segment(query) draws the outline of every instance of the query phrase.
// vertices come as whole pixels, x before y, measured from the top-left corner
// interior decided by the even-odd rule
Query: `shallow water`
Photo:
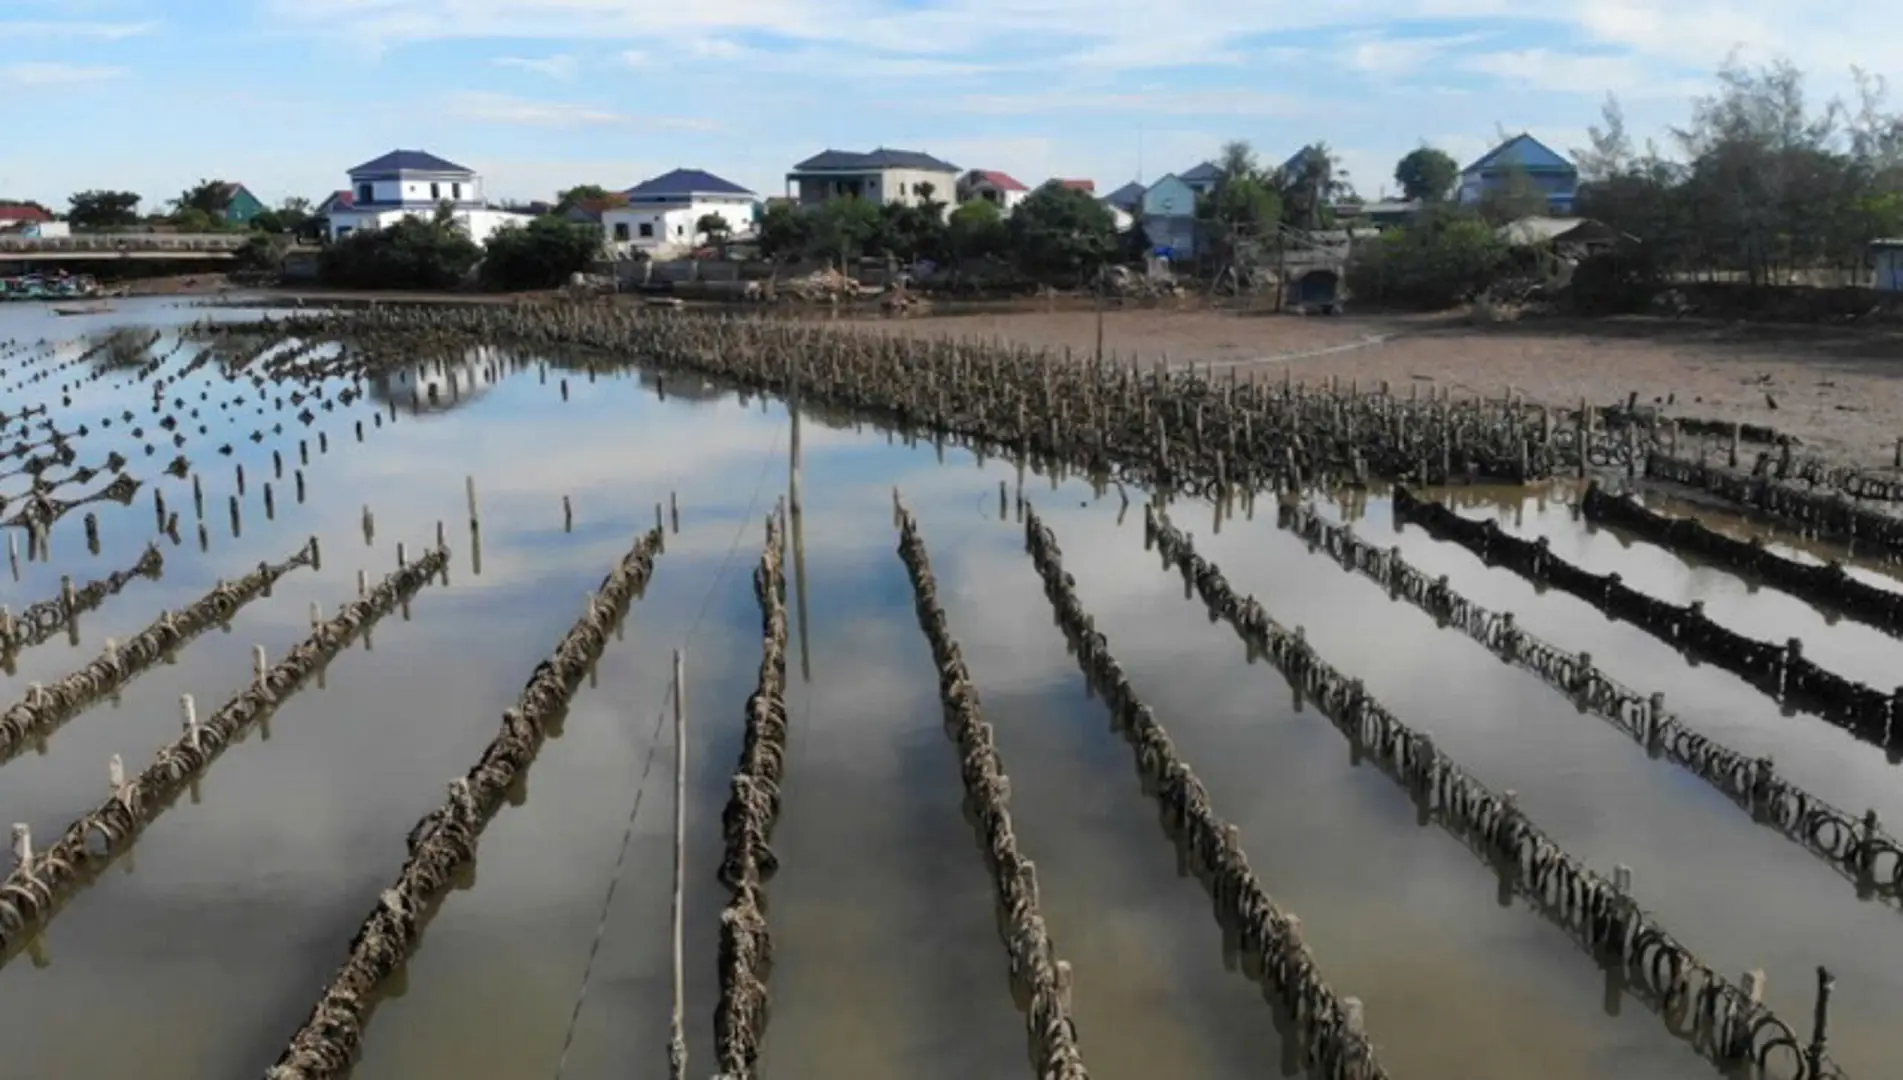
[[[649,586],[520,793],[485,832],[477,873],[440,908],[415,961],[377,1011],[357,1077],[552,1075],[565,1052],[569,1078],[660,1072],[670,1004],[673,744],[664,712],[672,651],[685,650],[688,744],[685,1010],[692,1072],[711,1072],[720,815],[761,653],[751,579],[765,516],[788,489],[790,424],[785,408],[690,385],[525,364],[495,386],[482,382],[486,356],[466,365],[436,411],[410,412],[408,384],[301,425],[257,401],[214,414],[183,450],[204,478],[208,551],[200,553],[189,482],[157,476],[173,451],[126,454],[182,517],[161,581],[136,581],[65,636],[24,652],[0,686],[8,702],[228,577],[320,537],[323,568],[297,570],[235,617],[0,770],[0,813],[48,838],[104,796],[111,753],[138,769],[178,730],[178,694],[194,693],[204,715],[247,681],[253,643],[277,657],[307,633],[312,602],[328,612],[446,526],[454,568],[277,711],[268,728],[231,752],[42,935],[45,968],[21,954],[0,973],[4,1076],[255,1076],[277,1056],[404,856],[404,835],[478,755],[525,679],[579,613],[585,595],[675,492],[682,516]],[[1143,548],[1140,507],[1000,461],[804,418],[788,759],[769,916],[777,950],[763,1071],[770,1076],[1025,1076],[1024,1022],[1012,1004],[991,898],[890,519],[893,486],[920,515],[950,618],[997,731],[1022,849],[1036,861],[1055,948],[1074,965],[1080,1044],[1096,1078],[1296,1076],[1261,990],[1225,965],[1222,935],[1199,883],[1184,875],[1102,704],[1087,695],[998,487],[1022,488],[1057,533],[1083,599],[1280,903],[1295,912],[1330,982],[1367,1003],[1369,1028],[1396,1080],[1702,1076],[1709,1068],[1629,997],[1608,1014],[1604,976],[1564,935],[1518,901],[1500,904],[1497,877],[1346,746]],[[1556,695],[1280,531],[1268,506],[1212,530],[1207,507],[1174,508],[1204,555],[1485,781],[1517,790],[1531,818],[1599,870],[1631,864],[1640,898],[1721,971],[1766,968],[1772,1005],[1808,1035],[1810,964],[1839,975],[1831,1047],[1854,1076],[1880,1077],[1903,1043],[1888,1020],[1903,999],[1903,914],[1857,898],[1831,870]],[[1410,558],[1636,686],[1664,689],[1675,710],[1733,744],[1774,753],[1787,774],[1842,804],[1903,821],[1903,799],[1881,754],[1711,668],[1694,668],[1647,636],[1408,529],[1397,538]],[[103,552],[88,554],[76,512],[54,528],[51,559],[0,583],[13,609],[132,562],[154,531],[150,488],[126,507],[98,506]],[[1666,596],[1729,596],[1724,580],[1530,507],[1520,527],[1553,536],[1556,550]],[[1754,632],[1799,633],[1851,673],[1876,671],[1897,646],[1739,586],[1724,610]],[[208,311],[123,302],[115,315],[71,320],[0,308],[0,338],[73,335],[76,323],[185,322]],[[82,388],[70,416],[150,409],[151,394],[117,376]],[[249,393],[210,366],[175,390],[189,400]],[[83,464],[136,440],[118,424],[75,441]],[[482,519],[479,574],[467,524],[463,477],[476,478]],[[225,514],[240,463],[248,479],[238,537]],[[309,443],[306,501],[290,496],[299,438]],[[1361,529],[1391,535],[1386,504],[1371,499]],[[58,378],[30,387],[60,410]],[[264,480],[277,486],[275,521],[262,508]]]

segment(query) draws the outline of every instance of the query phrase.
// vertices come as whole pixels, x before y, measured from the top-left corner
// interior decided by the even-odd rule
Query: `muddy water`
[[[325,557],[161,665],[0,771],[0,812],[48,836],[103,795],[110,753],[138,768],[176,731],[180,692],[208,712],[246,681],[253,643],[278,656],[308,632],[311,602],[329,612],[445,524],[456,555],[450,578],[386,621],[226,758],[42,936],[44,968],[23,954],[0,972],[8,1048],[0,1076],[254,1076],[276,1056],[404,856],[404,834],[478,754],[523,681],[579,612],[584,594],[674,491],[683,516],[650,586],[518,796],[485,833],[479,868],[433,919],[422,952],[378,1011],[358,1077],[553,1075],[588,1077],[659,1071],[669,1013],[672,755],[665,703],[670,653],[685,650],[688,681],[686,1016],[693,1072],[711,1071],[720,815],[761,650],[750,580],[766,514],[788,487],[787,412],[692,387],[529,367],[490,387],[472,362],[437,411],[412,416],[403,381],[376,427],[373,403],[318,412],[309,430],[255,401],[215,415],[184,450],[206,479],[208,552],[199,552],[188,483],[163,481],[184,528],[160,582],[138,581],[81,622],[78,648],[60,638],[24,653],[0,687],[10,701],[213,584],[318,535]],[[1283,1071],[1288,1050],[1257,987],[1225,967],[1221,935],[1198,883],[1184,876],[1100,704],[1087,695],[996,490],[1015,468],[807,417],[789,702],[792,730],[770,916],[777,950],[765,1069],[775,1076],[1008,1076],[1026,1073],[1023,1026],[1004,981],[1004,954],[890,519],[890,489],[902,486],[927,531],[954,631],[964,644],[1011,777],[1019,841],[1038,865],[1053,940],[1076,970],[1075,1015],[1094,1077],[1243,1077]],[[1406,798],[1310,712],[1142,550],[1141,508],[1030,472],[1024,485],[1059,535],[1085,600],[1280,901],[1295,912],[1331,981],[1367,1002],[1370,1026],[1395,1077],[1682,1076],[1704,1067],[1629,998],[1608,1015],[1602,976],[1560,933],[1519,904],[1499,905],[1495,875],[1446,834],[1419,826]],[[1841,976],[1833,1046],[1868,1077],[1899,1047],[1880,1019],[1899,999],[1896,912],[1856,903],[1846,883],[1532,682],[1311,554],[1264,517],[1211,529],[1180,511],[1206,555],[1489,781],[1518,788],[1532,816],[1595,865],[1633,864],[1642,896],[1720,967],[1767,966],[1774,1003],[1790,1018],[1805,1014],[1804,963],[1828,962]],[[1881,806],[1888,766],[1643,641],[1591,645],[1609,669],[1628,655],[1689,714],[1698,709],[1777,742],[1780,765],[1851,806]],[[87,554],[76,515],[55,528],[52,562],[28,564],[0,593],[13,608],[132,561],[153,533],[149,489],[130,508],[98,507],[105,550]],[[1543,634],[1592,621],[1529,590],[1510,605]],[[149,388],[89,386],[74,416],[149,408]],[[479,574],[465,522],[463,476],[477,477],[483,520]],[[70,333],[73,320],[33,325],[0,311],[0,337]],[[239,537],[223,512],[241,462],[249,474]],[[261,507],[274,448],[286,459],[275,521]],[[310,444],[305,503],[289,496],[298,438]],[[237,397],[212,368],[176,389]],[[204,316],[204,310],[121,308],[152,321]],[[164,448],[130,468],[150,479],[170,456]],[[78,439],[82,462],[118,443]],[[1455,584],[1500,578],[1472,563]]]

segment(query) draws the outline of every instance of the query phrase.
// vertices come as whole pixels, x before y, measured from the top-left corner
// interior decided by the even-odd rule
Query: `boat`
[[[101,294],[97,282],[89,275],[73,275],[62,272],[50,275],[35,272],[9,277],[0,277],[0,300],[20,300],[27,301],[60,300],[93,298]]]
[[[110,305],[102,305],[93,306],[55,306],[51,309],[56,315],[65,316],[78,316],[108,313],[114,310]]]

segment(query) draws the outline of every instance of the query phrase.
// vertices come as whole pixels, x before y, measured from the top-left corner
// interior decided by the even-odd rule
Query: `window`
[[[618,242],[627,242],[630,238],[629,231],[629,227],[627,223],[616,223],[613,227],[613,233],[614,239]]]
[[[653,238],[654,234],[654,227],[652,223],[644,222],[639,225],[639,236],[643,238]]]
[[[357,187],[356,201],[363,203],[369,203],[374,201],[373,196],[373,185],[369,183],[360,183]]]
[[[676,225],[676,237],[685,236],[685,231],[684,226]]]
[[[452,198],[460,201],[462,197],[462,188],[461,183],[457,182],[451,184]]]
[[[440,185],[433,181],[430,185],[430,197],[432,201],[437,201],[441,199],[440,189]]]
[[[352,227],[348,226],[341,226],[336,231],[337,238],[341,238],[349,235],[354,231]]]

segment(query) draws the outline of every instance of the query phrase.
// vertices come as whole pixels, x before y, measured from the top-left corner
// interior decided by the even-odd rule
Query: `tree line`
[[[319,254],[319,280],[332,287],[371,290],[451,290],[472,281],[491,290],[512,291],[557,287],[601,257],[602,243],[598,229],[551,213],[530,219],[526,224],[504,226],[478,245],[455,223],[453,207],[445,202],[432,217],[409,216],[382,228],[358,230],[327,245]]]
[[[1641,310],[1667,289],[1699,282],[1721,282],[1746,287],[1859,284],[1872,266],[1872,241],[1903,236],[1903,116],[1889,109],[1883,79],[1853,68],[1854,100],[1812,101],[1804,74],[1785,60],[1750,68],[1733,55],[1720,67],[1712,92],[1694,97],[1687,122],[1641,144],[1629,133],[1618,98],[1610,93],[1585,147],[1570,148],[1580,181],[1572,214],[1606,224],[1626,238],[1612,250],[1579,261],[1568,289],[1580,311]],[[1532,270],[1533,256],[1500,240],[1495,225],[1544,211],[1544,199],[1532,185],[1507,182],[1472,208],[1449,204],[1458,169],[1444,154],[1423,146],[1398,162],[1394,178],[1425,206],[1410,224],[1357,247],[1348,282],[1355,294],[1380,301],[1434,305],[1461,302]]]

